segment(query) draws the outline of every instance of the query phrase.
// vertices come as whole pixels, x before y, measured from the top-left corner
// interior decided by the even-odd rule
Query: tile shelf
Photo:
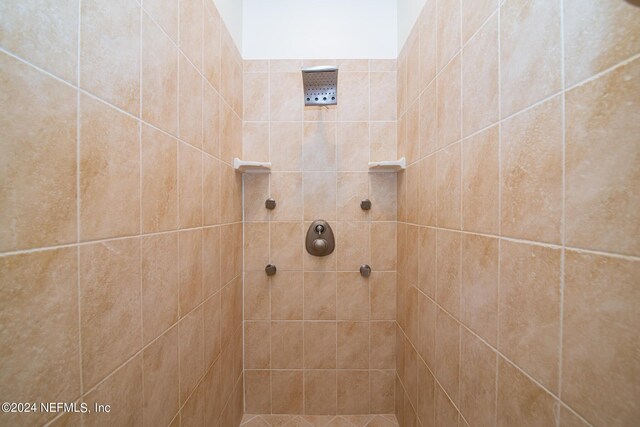
[[[242,173],[270,173],[271,169],[271,162],[248,161],[242,160],[238,158],[234,158],[234,169]]]
[[[370,172],[395,172],[406,169],[406,160],[404,156],[398,160],[393,161],[389,161],[369,162],[368,164]]]

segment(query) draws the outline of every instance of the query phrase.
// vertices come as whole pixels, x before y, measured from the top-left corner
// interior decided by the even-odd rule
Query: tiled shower
[[[412,4],[413,22],[394,57],[244,58],[227,0],[6,0],[0,4],[0,389],[3,405],[0,426],[405,426],[409,427],[542,426],[569,427],[636,426],[640,416],[640,9],[630,0],[399,0],[393,4]],[[338,68],[337,106],[305,106],[302,69],[319,65]],[[309,227],[323,219],[335,237],[335,250],[327,256],[313,256],[305,245]],[[240,172],[236,159],[260,163],[258,173]],[[370,162],[394,161],[395,169],[376,170]]]

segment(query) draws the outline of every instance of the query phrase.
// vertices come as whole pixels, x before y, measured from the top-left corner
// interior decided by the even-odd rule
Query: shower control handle
[[[331,254],[335,248],[335,241],[332,229],[326,221],[322,220],[316,220],[311,225],[308,230],[306,237],[305,246],[308,253],[314,256],[322,257]]]

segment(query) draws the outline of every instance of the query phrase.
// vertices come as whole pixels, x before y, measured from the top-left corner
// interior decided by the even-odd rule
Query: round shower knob
[[[313,248],[316,252],[318,254],[323,254],[327,252],[329,246],[327,241],[324,239],[315,239],[313,243]]]

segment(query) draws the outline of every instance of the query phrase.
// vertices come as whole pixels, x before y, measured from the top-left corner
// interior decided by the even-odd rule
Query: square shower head
[[[319,66],[315,67],[307,67],[302,69],[304,92],[305,106],[324,106],[337,104],[337,86],[338,68],[330,66]]]

